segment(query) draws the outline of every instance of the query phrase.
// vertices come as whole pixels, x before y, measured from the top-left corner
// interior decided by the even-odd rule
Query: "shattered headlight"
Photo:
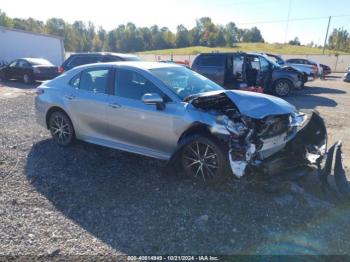
[[[241,136],[245,134],[247,130],[247,127],[241,122],[235,122],[229,119],[229,117],[225,115],[221,115],[216,118],[217,123],[218,123],[225,126],[228,131],[232,134],[234,134],[237,136]]]
[[[307,119],[307,115],[305,113],[294,111],[296,112],[291,113],[289,117],[289,127],[293,128],[294,127],[301,128],[304,124]]]

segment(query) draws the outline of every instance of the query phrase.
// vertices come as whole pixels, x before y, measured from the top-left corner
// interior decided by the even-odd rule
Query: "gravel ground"
[[[62,149],[51,141],[48,131],[36,124],[33,105],[34,89],[15,82],[10,82],[0,88],[0,255],[86,255],[197,254],[350,254],[350,227],[348,222],[350,204],[337,202],[319,190],[319,183],[312,172],[298,181],[273,184],[238,182],[233,180],[224,185],[213,187],[205,187],[166,173],[164,162],[144,157],[80,142],[70,148]],[[350,149],[350,139],[347,135],[350,125],[350,98],[348,90],[350,86],[335,75],[325,81],[313,81],[304,91],[295,93],[288,100],[300,107],[318,109],[325,118],[329,129],[330,140],[343,139],[345,164],[349,167]]]

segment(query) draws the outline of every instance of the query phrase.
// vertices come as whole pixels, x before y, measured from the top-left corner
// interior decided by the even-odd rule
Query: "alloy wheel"
[[[52,136],[57,143],[64,146],[69,144],[71,141],[73,136],[73,132],[70,123],[66,117],[60,113],[56,114],[54,114],[50,122],[50,129]]]
[[[209,145],[198,141],[195,141],[185,147],[182,158],[184,167],[193,179],[198,180],[205,183],[216,179],[217,173],[219,166],[218,156],[213,148]]]
[[[276,85],[275,90],[276,94],[280,96],[284,96],[288,95],[290,87],[289,88],[289,83],[285,81],[279,81]]]

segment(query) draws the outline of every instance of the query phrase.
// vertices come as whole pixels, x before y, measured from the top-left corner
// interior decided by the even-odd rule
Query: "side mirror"
[[[155,93],[148,93],[143,95],[142,100],[145,104],[150,105],[156,105],[157,110],[163,110],[165,107],[164,101],[163,99],[159,94]]]

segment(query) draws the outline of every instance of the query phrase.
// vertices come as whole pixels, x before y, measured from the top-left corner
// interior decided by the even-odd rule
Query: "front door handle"
[[[69,100],[72,100],[76,97],[73,95],[65,95],[64,97]]]
[[[109,103],[109,106],[112,108],[116,109],[121,107],[122,106],[117,103],[113,102],[114,103]]]

